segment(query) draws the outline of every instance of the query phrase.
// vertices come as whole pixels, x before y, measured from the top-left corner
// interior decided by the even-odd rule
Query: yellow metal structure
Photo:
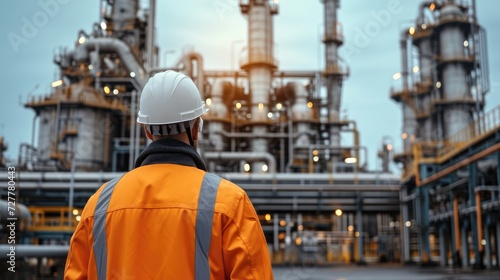
[[[73,232],[76,228],[79,222],[78,220],[83,209],[75,208],[71,209],[68,207],[28,207],[32,217],[32,223],[30,227],[29,226],[29,231],[36,232],[44,231],[47,232]]]

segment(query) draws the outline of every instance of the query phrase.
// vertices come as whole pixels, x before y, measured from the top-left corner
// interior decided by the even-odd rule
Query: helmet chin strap
[[[188,136],[189,141],[191,146],[194,148],[194,141],[191,134],[191,130],[190,127],[189,122],[185,122],[184,125],[184,127]]]

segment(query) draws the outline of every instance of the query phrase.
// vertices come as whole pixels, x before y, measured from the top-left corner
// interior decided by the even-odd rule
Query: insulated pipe
[[[89,59],[90,52],[94,50],[98,47],[99,51],[108,52],[115,52],[119,55],[125,66],[129,72],[134,72],[136,76],[132,78],[140,85],[140,91],[145,85],[147,81],[146,72],[137,60],[132,52],[130,48],[127,44],[120,40],[115,38],[90,38],[76,48],[74,57],[76,61],[85,61]]]
[[[0,200],[0,220],[2,225],[8,225],[9,221],[8,218],[17,218],[17,222],[19,220],[22,226],[16,227],[21,231],[25,231],[30,224],[31,226],[31,214],[26,206],[22,204],[18,203],[14,206],[12,205],[12,201],[9,205],[9,202],[4,200]],[[14,214],[16,215],[12,215],[12,211]]]
[[[15,245],[15,254],[16,258],[31,257],[66,257],[70,246],[64,245],[26,245]],[[8,254],[10,253],[11,249],[10,250],[11,245],[0,245],[0,260],[8,260],[9,258]]]
[[[189,52],[184,55],[182,59],[184,66],[184,72],[190,77],[194,79],[195,77],[195,83],[201,95],[201,98],[204,99],[204,82],[203,59],[200,53],[194,52]],[[193,63],[196,62],[196,65]]]
[[[203,154],[205,159],[212,160],[267,160],[269,167],[269,173],[276,173],[276,161],[273,155],[269,153],[244,152],[207,152]]]

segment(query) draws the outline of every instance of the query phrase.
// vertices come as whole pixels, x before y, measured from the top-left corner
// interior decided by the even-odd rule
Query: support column
[[[365,260],[364,259],[364,244],[363,237],[364,233],[363,230],[362,209],[362,194],[358,191],[356,192],[357,216],[357,230],[359,234],[358,239],[358,255],[359,259],[358,260],[358,264],[366,264]]]
[[[469,247],[467,238],[468,226],[468,222],[469,221],[465,220],[461,228],[461,238],[462,258],[462,266],[463,268],[467,268],[469,265]]]
[[[408,202],[403,201],[403,200],[407,195],[407,187],[403,186],[401,191],[401,195],[400,199],[401,203],[400,205],[402,216],[400,222],[401,235],[402,245],[402,256],[403,256],[402,260],[405,264],[410,262],[410,238],[409,229],[406,225],[406,221],[410,220],[409,219],[408,208]]]
[[[429,232],[429,223],[428,219],[429,201],[429,194],[428,187],[423,186],[418,189],[419,194],[419,198],[417,202],[418,204],[418,211],[419,215],[418,224],[420,227],[419,235],[420,233],[420,249],[421,263],[426,263],[430,262],[430,255]]]
[[[275,213],[273,219],[273,248],[275,253],[277,253],[279,250],[279,238],[278,240],[279,232],[279,217],[277,213]]]
[[[496,247],[496,256],[497,264],[496,262],[497,267],[500,267],[500,220],[498,219],[497,218],[495,225],[496,223],[496,230],[495,228],[496,236],[496,241],[495,239]]]
[[[478,242],[479,235],[478,232],[478,220],[475,212],[471,212],[470,217],[472,237],[472,241],[473,249],[475,253],[475,259],[474,268],[481,268],[484,266],[482,258],[483,253],[480,249]],[[477,163],[473,162],[468,165],[469,177],[468,189],[470,208],[476,208],[476,213],[477,211],[476,204],[477,206],[474,189],[477,179]]]
[[[445,224],[441,224],[439,230],[439,243],[440,253],[440,265],[444,267],[447,266],[447,255],[446,244],[447,242],[445,237],[446,233],[446,229]]]
[[[485,261],[486,268],[492,268],[492,255],[491,240],[490,233],[488,227],[489,222],[485,222],[484,225],[484,239],[486,240],[486,244],[484,247],[485,257],[486,263]]]
[[[460,228],[460,219],[458,207],[458,198],[455,194],[454,191],[451,191],[450,196],[450,200],[452,201],[453,205],[453,218],[451,222],[452,224],[452,236],[453,266],[455,267],[459,267],[461,262],[460,249],[461,249]]]

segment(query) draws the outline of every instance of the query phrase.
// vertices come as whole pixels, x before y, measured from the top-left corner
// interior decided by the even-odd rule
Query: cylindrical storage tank
[[[27,107],[33,108],[39,115],[38,152],[38,162],[45,168],[70,168],[74,158],[76,170],[91,171],[99,171],[103,169],[110,152],[106,149],[111,146],[111,135],[114,130],[114,126],[109,126],[109,115],[112,110],[118,109],[123,110],[122,106],[117,103],[111,103],[92,88],[75,84],[63,89],[59,89],[46,99],[28,103]]]

